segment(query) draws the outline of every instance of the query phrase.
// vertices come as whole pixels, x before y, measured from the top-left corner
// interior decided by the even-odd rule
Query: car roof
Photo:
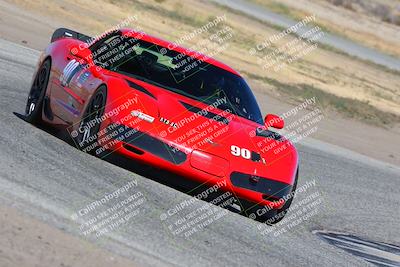
[[[136,31],[132,29],[127,28],[119,29],[123,35],[128,36],[133,38],[137,38],[169,49],[197,59],[200,59],[205,62],[212,65],[230,72],[239,76],[241,75],[236,71],[227,65],[223,63],[205,55],[200,53],[183,47],[168,41],[163,40],[159,38],[152,36],[143,32]]]

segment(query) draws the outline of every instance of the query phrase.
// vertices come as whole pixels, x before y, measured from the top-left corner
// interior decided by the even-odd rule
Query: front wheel
[[[294,194],[291,194],[296,191],[299,172],[299,169],[297,168],[294,184],[293,185],[290,193],[288,193],[292,196],[286,201],[282,207],[282,208],[276,210],[274,209],[268,209],[268,207],[258,205],[252,209],[253,213],[249,216],[258,221],[262,222],[266,222],[269,224],[275,224],[282,220],[284,218],[288,211],[290,207],[294,197]]]
[[[51,65],[49,58],[42,65],[37,72],[28,96],[25,112],[25,120],[31,123],[37,123],[41,122],[42,116],[43,105],[43,101],[47,88],[49,80]]]
[[[278,218],[273,222],[276,223],[282,220],[287,213],[290,207],[294,197],[294,194],[292,194],[296,190],[297,186],[299,170],[299,168],[297,168],[295,179],[292,189],[290,194],[292,195],[285,203],[282,208],[277,210],[277,214],[279,214],[282,216],[278,216]]]
[[[85,152],[95,155],[96,150],[99,146],[97,141],[101,123],[101,118],[103,115],[106,103],[107,91],[106,86],[100,86],[93,95],[88,105],[80,123],[77,136],[76,136],[75,140],[79,148]]]

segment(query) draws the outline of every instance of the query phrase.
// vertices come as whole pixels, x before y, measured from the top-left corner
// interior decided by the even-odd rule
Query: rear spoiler
[[[51,42],[53,42],[61,38],[70,38],[79,40],[85,42],[90,42],[90,41],[92,38],[88,36],[77,32],[69,29],[63,28],[58,28],[53,34],[51,38]]]

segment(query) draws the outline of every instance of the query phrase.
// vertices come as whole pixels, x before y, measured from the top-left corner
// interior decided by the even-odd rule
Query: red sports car
[[[269,114],[263,119],[259,107],[251,90],[239,73],[224,64],[197,52],[140,32],[124,29],[108,33],[99,38],[93,38],[62,27],[54,32],[50,44],[41,55],[33,79],[26,107],[26,120],[33,123],[43,122],[67,129],[79,149],[99,155],[115,152],[131,159],[144,162],[211,186],[218,184],[221,190],[232,192],[240,201],[242,212],[251,213],[251,218],[276,218],[270,222],[278,222],[287,211],[292,201],[298,178],[298,154],[291,142],[269,128],[283,128],[283,120],[277,116]]]

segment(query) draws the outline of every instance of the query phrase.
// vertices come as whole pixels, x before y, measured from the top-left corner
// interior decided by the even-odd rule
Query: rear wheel
[[[25,112],[25,120],[31,123],[39,123],[42,119],[43,101],[47,88],[49,80],[51,64],[48,58],[42,65],[37,72],[28,96]]]

